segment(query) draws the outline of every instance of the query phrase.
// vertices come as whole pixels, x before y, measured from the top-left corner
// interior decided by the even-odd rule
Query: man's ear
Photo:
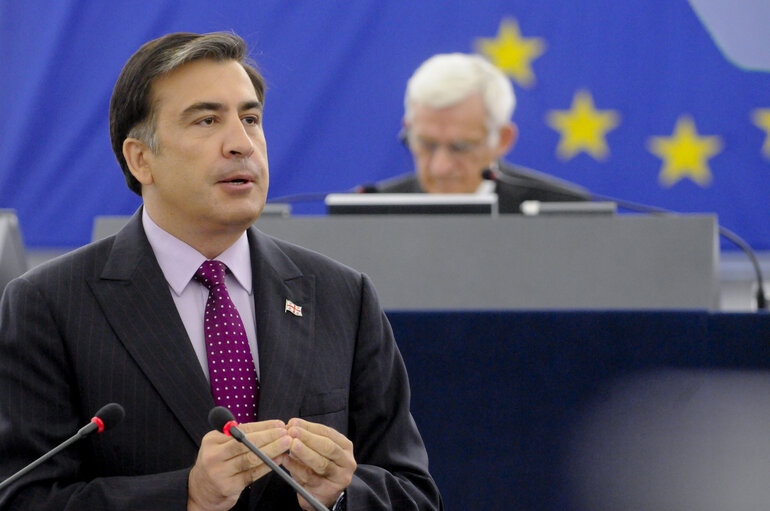
[[[398,134],[398,139],[400,143],[409,149],[408,131],[409,127],[404,119],[402,119],[402,124],[401,129]]]
[[[153,154],[148,145],[139,139],[128,137],[123,141],[123,154],[132,175],[144,186],[152,184],[153,180],[150,163]]]
[[[497,148],[496,149],[496,158],[501,158],[511,150],[515,143],[518,137],[518,127],[512,122],[506,124],[500,128],[500,136]]]

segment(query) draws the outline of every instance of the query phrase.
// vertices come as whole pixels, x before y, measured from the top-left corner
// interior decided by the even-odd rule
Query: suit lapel
[[[258,420],[277,419],[286,420],[298,416],[304,391],[304,384],[311,359],[311,349],[314,338],[315,308],[315,279],[311,276],[303,276],[301,271],[273,240],[256,229],[252,227],[248,233],[251,252],[260,374],[260,397]],[[267,487],[272,484],[281,484],[275,474],[269,474],[252,484],[249,502],[256,506]],[[300,316],[285,311],[287,299],[302,308]]]
[[[271,238],[253,228],[248,232],[251,248],[254,286],[261,388],[260,393],[259,420],[275,418],[286,420],[298,416],[303,395],[307,372],[310,365],[315,326],[315,279],[311,276],[305,276]],[[285,310],[287,299],[301,307],[301,317]]]
[[[119,340],[123,344],[194,442],[199,445],[202,437],[210,430],[205,413],[214,406],[208,384],[172,298],[165,279],[143,231],[139,211],[117,235],[101,277],[90,284]]]

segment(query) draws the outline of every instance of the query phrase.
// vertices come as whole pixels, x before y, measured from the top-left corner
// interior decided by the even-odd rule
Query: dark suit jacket
[[[498,196],[498,212],[503,213],[520,213],[520,204],[527,200],[537,200],[543,202],[583,201],[590,200],[590,194],[584,189],[572,184],[533,170],[511,165],[504,162],[499,162],[499,170],[503,176],[495,185],[495,191]],[[382,181],[373,186],[369,186],[362,188],[368,192],[390,193],[424,193],[415,173],[409,173]],[[503,181],[506,177],[515,183]]]
[[[0,509],[49,510],[186,510],[188,472],[194,463],[201,439],[210,429],[206,415],[214,405],[208,385],[141,224],[139,212],[120,233],[77,250],[32,270],[7,286],[0,309],[0,476],[4,479],[76,432],[104,403],[119,402],[126,410],[125,420],[115,428],[73,445],[20,480],[0,496]],[[348,509],[439,509],[441,499],[428,471],[426,450],[409,411],[410,398],[406,372],[388,323],[367,277],[323,256],[270,237],[253,228],[248,233],[252,257],[261,381],[259,419],[300,417],[334,427],[353,441],[358,468],[348,492]],[[245,490],[236,509],[299,509],[293,490],[272,473]],[[302,318],[283,311],[286,298],[302,307]]]

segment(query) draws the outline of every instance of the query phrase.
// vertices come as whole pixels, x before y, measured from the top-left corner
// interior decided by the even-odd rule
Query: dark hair
[[[143,44],[127,61],[114,87],[110,105],[109,119],[112,147],[130,189],[141,196],[141,185],[131,173],[123,154],[123,143],[127,137],[135,137],[148,144],[154,152],[158,149],[155,127],[155,107],[151,95],[152,84],[159,77],[187,63],[204,59],[217,61],[234,60],[241,64],[251,80],[259,101],[264,105],[265,83],[255,64],[247,55],[247,47],[243,39],[232,33],[218,32],[209,34],[179,33],[170,34]]]

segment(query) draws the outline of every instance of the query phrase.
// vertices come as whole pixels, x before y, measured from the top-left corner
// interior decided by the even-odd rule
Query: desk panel
[[[770,314],[711,314],[703,312],[588,311],[584,312],[546,312],[388,313],[409,372],[413,393],[412,410],[427,445],[433,474],[445,498],[448,510],[475,509],[591,510],[595,509],[682,510],[753,509],[742,504],[766,502],[770,495],[770,449],[765,447],[770,430],[770,349]],[[585,498],[586,487],[591,495],[604,500],[590,501]],[[685,488],[689,493],[677,496],[677,488]]]
[[[715,217],[706,215],[649,216],[644,215],[526,217],[507,215],[497,218],[462,216],[390,216],[262,218],[255,224],[264,232],[320,252],[370,275],[385,308],[391,310],[597,309],[697,309],[716,310],[719,305],[717,228]]]

